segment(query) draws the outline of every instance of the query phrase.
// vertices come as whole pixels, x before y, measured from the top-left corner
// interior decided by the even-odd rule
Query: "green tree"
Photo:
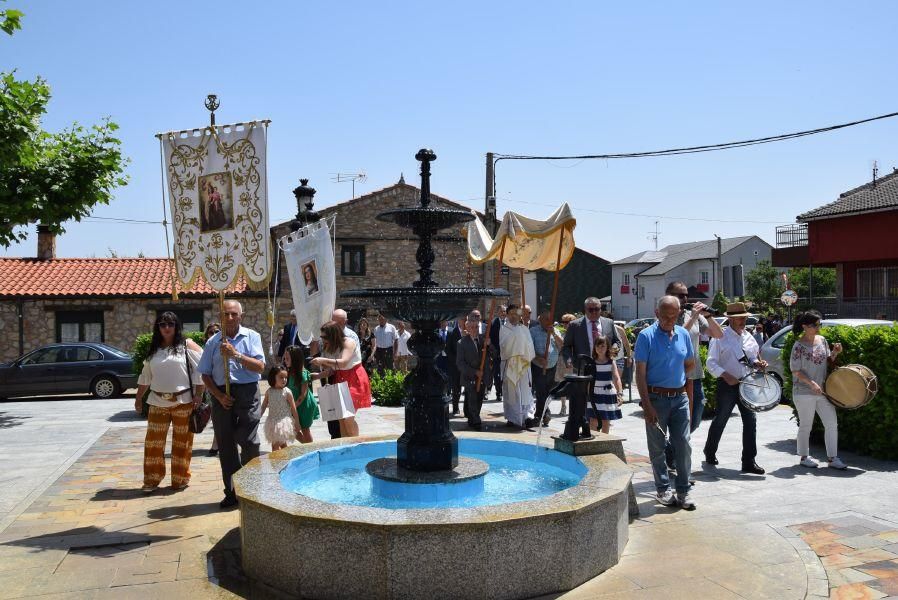
[[[782,292],[782,285],[780,279],[780,271],[773,267],[769,261],[763,260],[758,263],[756,267],[745,276],[745,284],[747,295],[755,304],[759,310],[768,310],[776,305]]]
[[[721,312],[721,314],[725,312],[727,305],[729,301],[724,294],[722,290],[718,289],[718,290],[715,294],[711,303],[711,307]]]
[[[813,268],[813,294],[815,298],[828,297],[835,296],[836,284],[836,270],[831,268]],[[805,267],[797,267],[789,270],[788,276],[792,289],[798,294],[799,298],[806,300],[810,298],[810,270]]]
[[[100,125],[85,127],[76,123],[60,133],[51,133],[41,130],[40,123],[50,99],[50,88],[40,76],[33,81],[15,79],[14,72],[0,73],[0,244],[6,247],[26,237],[23,226],[35,222],[47,225],[52,233],[64,233],[63,222],[89,215],[93,206],[110,202],[114,188],[128,184],[123,172],[128,162],[120,150],[121,142],[113,134],[119,127],[107,117]],[[21,12],[13,10],[0,11],[0,29],[11,35],[20,25]]]

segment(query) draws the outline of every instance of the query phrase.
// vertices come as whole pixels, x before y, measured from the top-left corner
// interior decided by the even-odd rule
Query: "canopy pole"
[[[550,308],[550,320],[554,333],[554,317],[555,313],[558,287],[560,270],[561,270],[560,261],[564,237],[565,228],[562,228],[560,234],[556,262],[556,268],[554,278],[553,289]],[[547,362],[552,335],[547,332],[546,342],[544,355]],[[543,368],[543,375],[547,370],[547,364]]]
[[[481,352],[480,367],[475,388],[476,392],[479,393],[481,384],[486,357],[487,348],[487,344],[490,338],[490,332],[495,313],[496,301],[495,296],[491,301],[490,311],[484,336],[484,344]],[[498,279],[500,275],[504,254],[505,246],[507,238],[503,238],[503,241],[500,250],[499,260],[495,270],[493,286],[495,288],[498,284]]]
[[[526,305],[526,301],[525,278],[524,277],[525,269],[521,267],[520,272],[521,298],[521,305],[522,309]]]
[[[219,290],[219,309],[220,313],[221,333],[220,344],[224,342],[227,338],[226,327],[225,329],[224,309],[225,295],[224,290]],[[225,383],[225,389],[226,395],[230,396],[230,385],[229,362],[228,357],[224,356],[219,349],[223,363]]]

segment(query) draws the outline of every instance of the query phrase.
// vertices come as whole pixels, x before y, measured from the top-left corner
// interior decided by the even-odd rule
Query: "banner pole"
[[[224,315],[224,307],[225,295],[224,290],[219,290],[219,302],[220,322],[222,325],[221,332],[220,345],[227,337]],[[219,349],[222,358],[224,371],[225,383],[225,389],[226,395],[230,396],[230,385],[229,362],[228,357],[224,356]]]
[[[480,368],[480,374],[477,378],[475,390],[479,393],[482,379],[482,373],[485,363],[487,347],[486,343],[489,339],[492,323],[494,318],[496,302],[495,297],[491,301],[490,311],[484,336],[485,340],[481,353]],[[501,272],[501,268],[504,257],[505,244],[508,238],[504,238],[500,250],[500,254],[497,268],[495,269],[493,287],[495,288],[498,284],[498,279]]]
[[[552,326],[552,331],[554,334],[554,319],[560,271],[561,270],[560,261],[564,237],[565,229],[566,228],[562,227],[560,235],[556,261],[556,265],[550,311],[550,319]],[[549,348],[552,335],[547,332],[547,336],[544,354],[546,361],[548,360]],[[543,367],[543,375],[547,370],[547,365]]]

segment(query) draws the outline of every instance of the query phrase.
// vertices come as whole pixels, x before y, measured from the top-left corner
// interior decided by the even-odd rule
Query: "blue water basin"
[[[542,447],[515,442],[460,438],[459,454],[489,463],[489,470],[484,478],[482,490],[471,494],[468,487],[451,484],[426,484],[426,488],[439,485],[440,490],[424,490],[425,484],[406,484],[407,492],[402,498],[384,497],[374,492],[373,478],[366,472],[365,465],[375,459],[396,455],[395,441],[362,443],[325,449],[309,453],[292,460],[280,474],[281,483],[285,489],[326,502],[362,506],[399,509],[416,508],[462,508],[518,502],[544,497],[576,485],[587,472],[586,467],[575,457]]]

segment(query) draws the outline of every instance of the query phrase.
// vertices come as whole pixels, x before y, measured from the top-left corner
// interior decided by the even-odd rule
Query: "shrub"
[[[375,370],[370,377],[370,381],[373,399],[373,403],[378,406],[384,406],[391,407],[402,406],[406,397],[405,382],[405,374],[400,371],[392,370],[385,370],[382,376]]]
[[[704,413],[709,417],[713,415],[716,411],[716,398],[717,378],[712,375],[705,366],[702,384],[706,400],[705,404]],[[704,345],[699,345],[699,354],[703,366],[707,364],[708,346]]]
[[[838,365],[863,364],[872,370],[878,377],[878,393],[870,403],[857,410],[838,410],[839,445],[861,453],[888,460],[898,459],[898,429],[895,425],[898,420],[898,363],[895,359],[898,354],[898,327],[857,327],[837,326],[824,328],[821,333],[831,345],[837,342],[842,343],[843,351],[837,360]],[[787,336],[782,353],[784,368],[784,395],[791,398],[792,382],[789,359],[796,337],[791,331]],[[819,418],[815,418],[814,430],[820,433],[823,429]]]
[[[135,373],[139,375],[142,371],[144,363],[147,357],[152,337],[152,333],[145,333],[137,336],[131,351]],[[203,332],[184,332],[185,338],[190,338],[202,347],[205,343],[205,337]]]

